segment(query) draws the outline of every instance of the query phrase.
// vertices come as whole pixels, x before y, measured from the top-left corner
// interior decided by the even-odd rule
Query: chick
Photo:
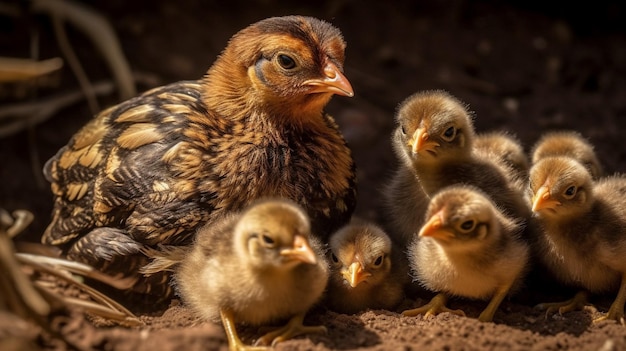
[[[222,321],[231,350],[255,349],[244,345],[236,331],[236,323],[242,323],[258,326],[289,319],[285,326],[269,333],[256,340],[259,345],[271,345],[304,333],[325,332],[325,326],[306,326],[302,324],[305,314],[322,296],[328,280],[329,270],[320,241],[311,236],[308,215],[297,205],[290,201],[269,199],[256,202],[239,214],[225,216],[221,221],[202,227],[197,234],[193,247],[175,270],[174,282],[181,299],[201,318],[216,322]]]
[[[530,194],[534,216],[543,229],[540,239],[540,256],[556,278],[562,283],[580,287],[594,293],[617,292],[617,296],[609,309],[608,314],[599,319],[623,320],[626,295],[626,206],[626,177],[617,175],[601,178],[594,182],[593,177],[587,168],[573,158],[560,156],[542,158],[530,170]],[[581,293],[571,300],[564,303],[542,304],[538,307],[564,312],[583,306],[586,293]]]
[[[419,232],[418,236],[409,248],[410,268],[416,280],[427,289],[439,293],[429,304],[415,309],[404,311],[402,315],[435,314],[445,311],[463,315],[463,311],[452,311],[445,307],[447,296],[458,296],[475,299],[490,299],[489,303],[478,318],[481,322],[492,321],[496,311],[505,296],[519,285],[526,271],[529,254],[529,246],[521,237],[524,230],[523,223],[506,215],[482,192],[476,188],[464,185],[454,185],[446,188],[433,197],[427,211],[426,222]]]
[[[410,282],[406,257],[399,247],[395,246],[388,235],[377,225],[365,221],[355,220],[333,234],[330,239],[330,250],[331,270],[326,300],[329,307],[337,312],[351,314],[370,309],[380,309],[393,310],[404,299],[404,288]]]
[[[566,156],[574,158],[584,165],[589,171],[595,180],[603,175],[603,169],[592,144],[579,133],[575,131],[569,131],[557,131],[545,133],[534,145],[531,152],[532,164],[536,163],[543,158],[554,156]]]
[[[457,184],[469,184],[477,187],[489,195],[496,204],[501,207],[509,214],[526,220],[531,214],[519,183],[508,181],[514,177],[506,173],[511,169],[501,166],[502,162],[475,150],[474,143],[476,137],[471,117],[465,105],[445,91],[436,90],[415,93],[400,104],[396,115],[397,127],[393,133],[392,140],[393,148],[400,162],[399,168],[386,189],[386,202],[391,222],[392,233],[406,243],[423,223],[423,214],[430,198],[446,186]]]
[[[477,153],[483,154],[483,157],[494,159],[500,162],[501,166],[510,169],[506,173],[509,177],[509,181],[514,183],[517,182],[521,188],[525,186],[526,179],[527,181],[530,162],[522,144],[516,137],[507,132],[497,131],[492,131],[478,134],[475,139],[474,143],[474,147]]]
[[[273,196],[292,199],[304,207],[311,219],[314,232],[323,239],[348,221],[355,207],[356,189],[355,167],[351,153],[333,118],[323,110],[334,94],[351,97],[354,91],[343,72],[345,43],[339,30],[326,22],[311,17],[287,16],[269,18],[255,23],[235,34],[203,78],[196,81],[183,81],[150,90],[139,96],[102,111],[47,162],[44,172],[51,185],[54,201],[52,219],[42,238],[43,243],[61,246],[71,259],[83,262],[114,275],[134,276],[147,259],[140,253],[147,247],[190,244],[199,225],[219,219],[226,212],[239,210],[258,198]],[[152,277],[156,286],[137,275],[137,284],[129,291],[149,293],[158,298],[171,296],[166,277]]]
[[[384,225],[393,241],[401,247],[406,248],[416,234],[417,230],[423,225],[424,215],[428,205],[429,198],[423,190],[412,166],[400,163],[398,167],[388,183],[383,186],[381,195],[383,200],[383,209],[385,212],[384,221]]]

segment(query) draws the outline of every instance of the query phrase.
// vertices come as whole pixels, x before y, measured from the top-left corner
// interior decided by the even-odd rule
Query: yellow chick
[[[242,213],[230,215],[216,224],[211,224],[200,229],[192,249],[184,258],[175,272],[174,279],[178,293],[184,302],[200,317],[217,322],[221,318],[231,350],[244,350],[257,349],[244,345],[236,331],[236,322],[252,325],[262,325],[289,319],[285,326],[263,336],[256,343],[261,345],[274,344],[300,334],[325,331],[324,326],[303,326],[303,319],[307,311],[320,300],[327,285],[329,270],[321,244],[311,235],[309,218],[301,207],[287,200],[264,200],[255,203]]]
[[[393,310],[404,299],[404,288],[410,281],[407,266],[406,257],[400,248],[394,245],[388,235],[379,226],[363,221],[353,221],[333,234],[330,239],[330,246],[331,272],[328,285],[327,302],[330,308],[341,313],[355,313],[368,309],[382,309]]]
[[[474,143],[474,148],[476,152],[483,155],[483,157],[494,159],[503,167],[508,169],[507,173],[510,182],[518,183],[520,187],[524,187],[528,177],[530,162],[522,144],[517,138],[508,132],[500,131],[491,131],[477,134]]]
[[[595,180],[603,175],[603,169],[594,149],[593,145],[578,132],[566,130],[564,131],[555,131],[546,133],[536,142],[531,151],[533,165],[543,158],[554,156],[565,156],[574,158],[584,165],[589,171]]]
[[[428,205],[429,198],[422,188],[416,174],[411,165],[400,164],[398,168],[387,184],[382,188],[383,208],[386,215],[384,217],[384,225],[392,239],[396,243],[401,247],[406,248],[413,238],[417,230],[423,224],[424,214]]]
[[[409,242],[423,222],[423,214],[428,205],[429,199],[446,186],[458,184],[466,184],[474,186],[488,194],[495,204],[511,215],[525,220],[530,217],[530,211],[524,197],[524,193],[518,182],[511,182],[510,169],[502,166],[502,161],[476,150],[474,144],[476,138],[471,115],[464,104],[444,90],[417,92],[401,103],[396,114],[397,127],[393,134],[392,143],[396,154],[400,161],[400,167],[387,186],[385,202],[389,213],[391,230],[389,234],[400,237],[399,242]]]
[[[562,283],[579,287],[593,293],[601,293],[617,291],[617,295],[606,316],[602,316],[599,320],[609,319],[623,321],[626,296],[626,228],[626,177],[619,175],[601,178],[594,182],[592,175],[586,167],[572,157],[542,157],[530,170],[530,194],[534,216],[543,230],[539,238],[540,256],[556,278]],[[542,309],[554,310],[558,309],[561,313],[580,308],[586,303],[586,292],[581,292],[574,299],[561,303],[550,303],[538,305]]]
[[[448,309],[445,305],[449,296],[458,296],[474,299],[489,299],[489,303],[477,319],[484,322],[492,321],[495,313],[504,297],[519,284],[526,271],[529,254],[529,245],[522,239],[523,223],[506,215],[482,192],[473,186],[457,185],[444,189],[432,199],[426,214],[426,222],[408,251],[411,270],[416,280],[428,290],[439,293],[429,304],[415,309],[404,311],[403,315],[412,316],[420,314],[434,315],[444,311],[464,315],[462,311]]]

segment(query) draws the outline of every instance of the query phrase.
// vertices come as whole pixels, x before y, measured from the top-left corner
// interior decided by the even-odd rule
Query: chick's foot
[[[614,320],[626,326],[626,323],[624,317],[624,307],[626,300],[626,273],[624,273],[622,278],[622,282],[617,296],[608,311],[607,315],[594,319],[594,323],[605,320]]]
[[[303,325],[304,315],[297,315],[290,320],[285,326],[277,329],[262,336],[256,341],[255,346],[260,345],[269,345],[274,346],[281,342],[303,334],[318,333],[326,333],[327,331],[326,327],[322,326],[307,326]]]
[[[546,317],[558,311],[559,314],[561,315],[568,312],[581,310],[587,305],[589,305],[588,300],[588,293],[585,291],[579,291],[573,298],[566,301],[561,302],[547,303],[543,303],[536,305],[537,309],[546,311]]]
[[[457,315],[461,316],[465,316],[465,313],[461,310],[453,310],[446,307],[447,297],[443,294],[438,294],[427,304],[418,308],[403,311],[401,315],[408,316],[416,316],[422,314],[426,317],[434,316],[440,313],[444,312],[448,312]]]

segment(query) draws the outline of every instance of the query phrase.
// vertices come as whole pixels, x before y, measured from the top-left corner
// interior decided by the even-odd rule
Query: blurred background
[[[38,242],[52,208],[51,191],[41,172],[44,163],[97,111],[150,88],[180,80],[200,79],[234,33],[251,23],[267,17],[291,14],[309,15],[324,19],[340,28],[347,42],[345,72],[357,95],[352,98],[334,97],[327,109],[335,117],[351,147],[359,170],[359,216],[381,221],[380,192],[396,165],[389,141],[396,106],[410,94],[423,89],[445,89],[469,105],[474,114],[477,131],[509,130],[529,149],[545,130],[569,129],[579,131],[594,144],[607,173],[626,172],[626,3],[604,0],[575,5],[570,2],[461,0],[421,1],[361,1],[351,0],[303,2],[266,0],[248,1],[155,0],[149,1],[98,0],[86,1],[41,0],[37,1],[0,1],[0,207],[7,210],[26,209],[35,213],[35,221],[19,238]]]

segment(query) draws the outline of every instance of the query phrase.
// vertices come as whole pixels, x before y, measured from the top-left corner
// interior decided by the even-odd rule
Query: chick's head
[[[376,226],[370,225],[347,225],[335,233],[330,239],[330,255],[334,279],[342,279],[344,283],[349,285],[354,288],[361,284],[365,284],[374,285],[383,280],[391,269],[391,256],[392,244],[390,239],[384,231]]]
[[[565,156],[574,158],[587,168],[591,174],[593,178],[599,178],[603,173],[602,167],[596,154],[593,145],[577,131],[563,130],[565,131],[555,131],[544,134],[536,143],[531,152],[533,164],[538,162],[544,158],[554,156]]]
[[[542,159],[533,166],[530,171],[529,193],[532,203],[532,211],[541,217],[566,219],[582,214],[588,211],[592,205],[591,197],[593,184],[591,174],[581,163],[570,157],[547,157]]]
[[[238,255],[255,268],[259,270],[288,270],[300,264],[317,264],[318,258],[310,242],[310,222],[305,212],[298,206],[286,200],[276,201],[268,201],[262,200],[243,213],[241,218],[234,228]]]
[[[499,233],[499,226],[493,205],[490,199],[477,189],[465,186],[453,186],[443,190],[432,199],[426,214],[426,222],[422,227],[418,234],[421,240],[430,238],[434,240],[447,250],[458,250],[462,251],[473,250],[494,239],[493,233]]]
[[[466,157],[471,151],[475,132],[473,126],[471,114],[464,105],[454,97],[443,91],[437,90],[417,93],[409,97],[399,105],[396,116],[397,128],[394,135],[394,146],[397,152],[405,153],[406,157],[425,161],[439,159],[450,159]]]

